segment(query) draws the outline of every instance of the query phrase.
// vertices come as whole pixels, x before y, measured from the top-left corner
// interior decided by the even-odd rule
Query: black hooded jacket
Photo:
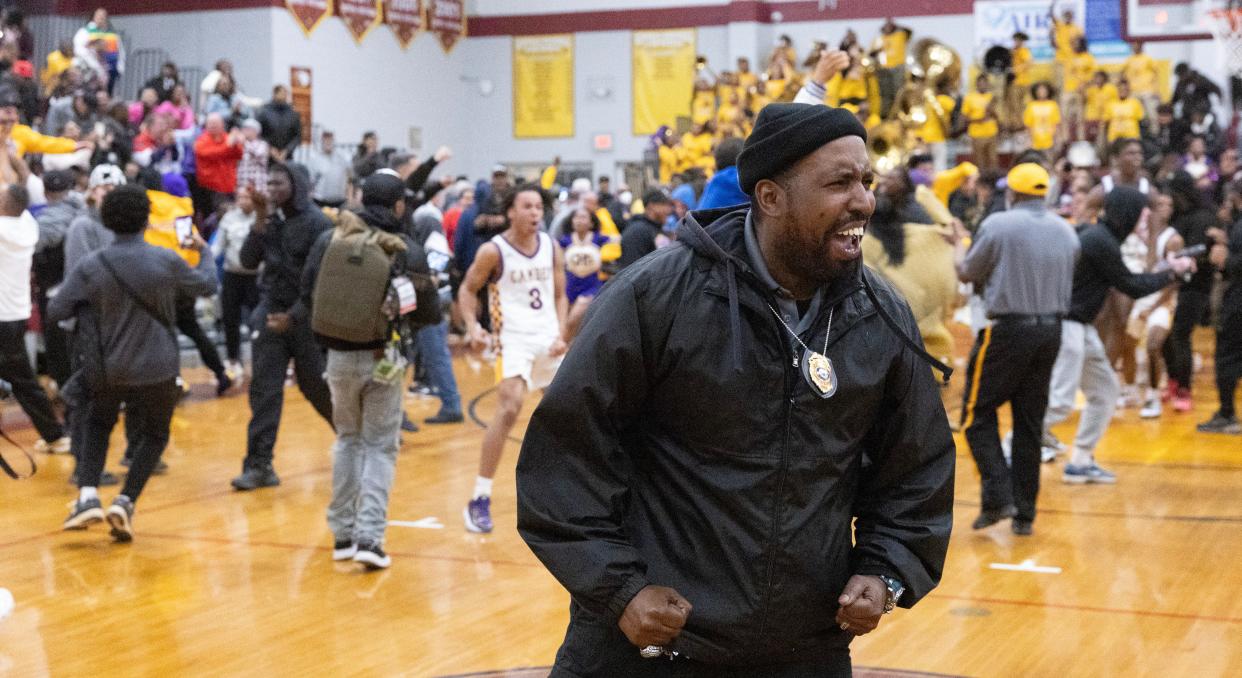
[[[424,248],[412,239],[392,209],[371,205],[365,207],[357,214],[368,226],[400,237],[407,247],[406,251],[394,258],[392,275],[411,273],[430,274]],[[311,249],[305,264],[301,285],[301,305],[307,310],[308,318],[312,307],[312,301],[320,267],[333,233],[332,229],[319,235]],[[355,343],[316,334],[317,340],[327,348],[344,351],[369,350],[383,347],[386,342]]]
[[[302,123],[299,113],[287,103],[271,101],[262,106],[256,118],[261,125],[261,137],[276,149],[280,149],[292,153],[301,142]]]
[[[1172,195],[1174,206],[1174,215],[1170,223],[1182,237],[1185,246],[1210,245],[1207,231],[1211,228],[1220,225],[1213,209],[1203,196],[1193,178],[1187,172],[1179,170],[1173,174],[1169,181],[1168,188]],[[1197,268],[1189,280],[1183,284],[1181,290],[1206,295],[1210,293],[1215,277],[1215,270],[1206,253],[1197,259]]]
[[[307,315],[299,300],[303,268],[312,246],[321,233],[332,229],[332,223],[310,199],[310,184],[308,172],[299,164],[291,163],[287,165],[273,165],[271,171],[287,171],[291,178],[293,193],[289,204],[278,209],[269,216],[267,225],[262,234],[252,229],[238,254],[243,267],[254,269],[264,264],[261,282],[267,313],[288,312],[296,319],[305,319]]]
[[[1075,268],[1070,308],[1068,319],[1085,324],[1093,324],[1103,305],[1109,289],[1114,288],[1131,297],[1136,299],[1158,291],[1174,281],[1173,274],[1169,271],[1144,274],[1133,274],[1126,266],[1122,258],[1120,243],[1134,231],[1143,210],[1147,205],[1147,196],[1135,189],[1127,187],[1116,187],[1106,196],[1103,221],[1086,227],[1080,234],[1081,252]]]
[[[829,308],[836,309],[827,353],[840,377],[839,391],[829,400],[814,395],[792,362],[789,336],[767,305],[775,303],[749,266],[744,241],[745,206],[690,214],[679,226],[679,242],[647,256],[613,279],[592,304],[579,335],[529,424],[517,470],[518,530],[540,560],[572,594],[574,633],[611,633],[632,596],[649,584],[674,587],[695,606],[672,649],[699,661],[726,664],[809,660],[840,652],[853,638],[832,621],[839,595],[851,574],[891,575],[908,587],[899,604],[908,608],[935,587],[941,575],[952,522],[954,447],[940,395],[928,364],[905,343],[919,332],[907,304],[880,276],[863,268],[825,290],[822,315],[802,339],[817,349],[823,345]]]

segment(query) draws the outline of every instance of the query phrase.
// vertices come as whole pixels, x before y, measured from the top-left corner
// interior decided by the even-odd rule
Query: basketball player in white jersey
[[[518,187],[503,203],[509,228],[481,246],[459,290],[458,301],[462,316],[466,319],[470,341],[476,351],[496,341],[499,406],[484,435],[479,470],[472,499],[462,513],[467,531],[491,533],[490,499],[493,479],[503,452],[504,444],[517,419],[527,391],[548,387],[567,348],[565,332],[568,309],[563,255],[558,245],[540,229],[543,215],[543,195],[537,187]],[[478,291],[489,284],[493,334],[489,335],[478,322]]]

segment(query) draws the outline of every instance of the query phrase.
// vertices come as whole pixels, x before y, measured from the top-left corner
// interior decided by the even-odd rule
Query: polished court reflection
[[[567,596],[535,560],[515,532],[513,469],[518,445],[510,444],[496,486],[494,535],[470,535],[461,528],[460,511],[475,475],[480,429],[471,422],[405,435],[392,497],[388,543],[394,567],[374,575],[330,560],[331,538],[322,516],[330,493],[330,430],[291,389],[275,460],[282,487],[245,494],[233,493],[227,483],[240,467],[248,410],[244,394],[221,400],[194,398],[177,411],[167,458],[172,472],[153,480],[136,511],[134,544],[117,546],[100,527],[77,534],[58,530],[72,495],[69,458],[41,458],[41,473],[32,482],[0,484],[0,585],[14,591],[17,610],[0,624],[0,676],[167,675],[357,675],[361,676],[540,675],[515,669],[550,665],[567,621]],[[856,665],[973,676],[1159,675],[1242,676],[1242,567],[1242,438],[1198,435],[1192,425],[1210,415],[1211,379],[1203,372],[1196,412],[1141,422],[1133,409],[1122,413],[1099,450],[1099,459],[1120,476],[1115,487],[1061,485],[1058,466],[1046,465],[1035,537],[1016,539],[1004,524],[975,534],[968,527],[978,509],[978,478],[960,435],[956,527],[943,583],[915,612],[900,611],[852,647]],[[474,359],[458,358],[457,371],[467,397],[485,393],[492,371]],[[437,411],[435,400],[408,400],[406,409],[418,420]],[[493,404],[485,395],[476,408],[485,421]],[[29,429],[14,433],[25,444],[35,437]]]

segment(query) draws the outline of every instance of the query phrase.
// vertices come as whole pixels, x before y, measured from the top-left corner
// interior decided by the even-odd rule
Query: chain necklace
[[[831,308],[822,352],[814,352],[797,334],[773,307],[765,302],[767,306],[781,324],[805,351],[801,365],[802,376],[811,387],[816,394],[825,399],[832,397],[838,389],[838,380],[831,360],[825,356],[831,332],[835,308]],[[799,367],[799,361],[796,353],[793,360],[793,367]]]

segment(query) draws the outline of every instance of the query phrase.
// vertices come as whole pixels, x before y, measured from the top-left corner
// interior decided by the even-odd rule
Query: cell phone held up
[[[175,232],[179,245],[184,248],[192,246],[193,226],[192,218],[188,216],[183,216],[176,219],[174,223]]]

